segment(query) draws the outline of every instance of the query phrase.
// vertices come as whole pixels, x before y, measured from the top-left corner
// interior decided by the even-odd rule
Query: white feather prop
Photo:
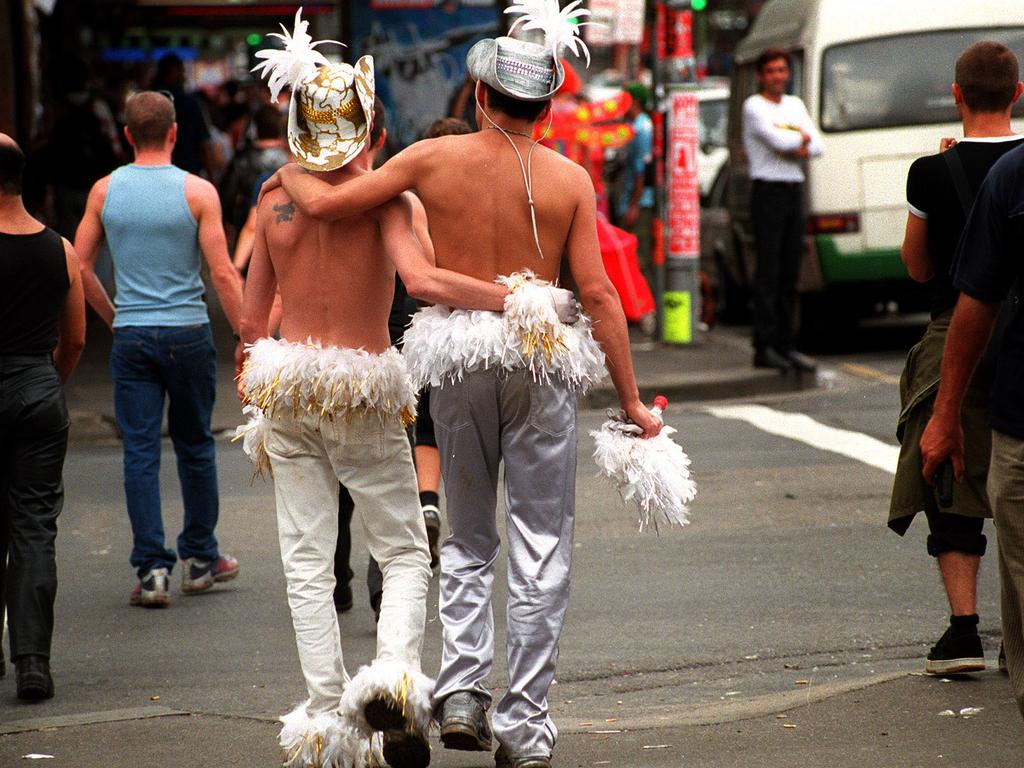
[[[254,476],[264,476],[265,472],[272,472],[271,466],[265,447],[265,440],[271,426],[261,410],[251,405],[247,405],[242,408],[243,415],[248,417],[247,422],[237,427],[232,438],[232,442],[242,439],[243,450],[246,455],[255,466]]]
[[[269,37],[276,37],[285,43],[285,50],[266,49],[256,52],[255,57],[264,60],[255,66],[252,71],[257,72],[262,68],[261,77],[267,77],[272,99],[276,100],[284,87],[295,87],[315,75],[318,66],[330,64],[323,54],[315,50],[317,46],[328,43],[344,46],[341,42],[331,40],[313,41],[308,32],[309,22],[301,19],[302,7],[296,11],[294,31],[291,33],[281,24],[283,34],[269,33]]]
[[[528,369],[536,382],[546,384],[558,379],[580,394],[605,377],[605,356],[592,335],[591,321],[584,316],[573,325],[560,324],[552,306],[547,283],[526,272],[497,278],[499,282],[513,289],[506,300],[504,313],[475,310],[449,310],[438,305],[417,312],[404,335],[403,355],[416,386],[438,386],[459,381],[470,371],[497,369],[505,371]]]
[[[621,430],[622,422],[610,418],[600,429],[590,432],[595,441],[594,457],[600,474],[610,479],[617,485],[624,502],[636,502],[639,512],[639,530],[653,526],[657,532],[662,524],[683,526],[689,523],[689,504],[696,497],[697,488],[689,472],[690,459],[670,436],[676,432],[673,428],[665,426],[656,437],[644,439]]]
[[[308,713],[306,704],[302,704],[279,719],[283,725],[279,735],[279,743],[282,748],[282,768],[362,768],[366,763],[368,745],[336,712]]]
[[[504,10],[505,14],[522,14],[511,25],[510,34],[521,25],[523,30],[541,30],[544,34],[545,40],[544,45],[550,49],[556,59],[560,57],[560,48],[564,47],[572,51],[576,56],[583,55],[589,68],[590,56],[588,48],[579,36],[579,28],[590,24],[590,22],[573,23],[569,20],[590,15],[591,11],[582,7],[582,0],[575,0],[563,9],[559,5],[559,0],[525,0]]]

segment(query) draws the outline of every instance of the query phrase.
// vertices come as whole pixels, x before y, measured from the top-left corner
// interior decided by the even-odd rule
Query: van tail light
[[[808,232],[812,235],[821,235],[851,233],[860,231],[859,213],[841,213],[836,214],[813,215],[808,218]]]

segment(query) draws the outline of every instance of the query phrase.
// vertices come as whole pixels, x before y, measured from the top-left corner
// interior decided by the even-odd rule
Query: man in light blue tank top
[[[126,107],[126,134],[136,160],[95,183],[75,239],[82,259],[86,300],[113,330],[114,337],[109,369],[115,383],[115,413],[124,441],[124,487],[134,541],[130,561],[140,579],[130,594],[130,604],[160,608],[169,605],[168,577],[179,555],[183,562],[182,591],[191,595],[236,577],[239,567],[235,559],[220,552],[214,531],[219,511],[214,442],[210,425],[215,393],[216,351],[212,339],[200,270],[205,257],[222,307],[237,336],[241,304],[241,280],[229,261],[217,192],[211,184],[170,164],[177,130],[173,102],[161,93],[143,92],[131,97]],[[168,428],[175,450],[184,506],[184,525],[177,541],[177,553],[166,546],[159,489],[160,440],[165,395],[169,401]],[[117,290],[113,305],[94,272],[95,259],[105,237],[113,258]]]

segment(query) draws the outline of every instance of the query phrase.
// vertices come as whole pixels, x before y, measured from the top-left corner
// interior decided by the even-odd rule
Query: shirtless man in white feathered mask
[[[418,142],[388,161],[381,169],[333,187],[299,167],[286,165],[265,189],[280,183],[303,212],[326,221],[371,208],[413,188],[426,208],[438,266],[512,288],[503,313],[452,311],[438,305],[418,313],[405,337],[404,352],[417,383],[432,385],[431,406],[441,456],[450,532],[441,552],[440,614],[444,629],[444,651],[434,699],[445,747],[486,751],[493,745],[485,713],[491,702],[487,679],[493,661],[492,585],[499,544],[495,515],[498,467],[504,458],[509,547],[508,650],[509,688],[493,712],[497,768],[547,768],[557,734],[546,703],[568,598],[574,518],[577,394],[604,375],[606,363],[625,415],[651,437],[662,425],[641,403],[633,374],[625,321],[617,295],[604,270],[597,242],[594,189],[586,170],[532,140],[536,123],[547,118],[550,100],[565,76],[558,59],[561,46],[581,50],[576,26],[566,22],[556,0],[537,0],[509,8],[527,28],[545,31],[544,46],[506,37],[481,41],[469,52],[467,64],[476,84],[479,132]],[[589,317],[573,326],[560,324],[541,293],[558,277],[562,258],[566,258]]]
[[[433,682],[421,673],[420,657],[430,571],[427,540],[404,426],[415,418],[416,390],[401,355],[390,345],[387,323],[397,269],[413,297],[450,306],[501,311],[511,291],[505,286],[434,267],[428,236],[414,234],[410,195],[400,195],[371,210],[329,221],[313,220],[297,209],[285,190],[265,194],[258,207],[256,240],[245,292],[241,330],[248,354],[240,379],[240,393],[252,418],[240,431],[255,462],[268,462],[275,481],[280,546],[299,657],[310,698],[282,719],[281,742],[285,766],[362,767],[373,733],[383,733],[375,752],[396,768],[423,768],[430,760],[427,738]],[[294,34],[285,33],[286,51],[260,51],[274,98],[284,85],[292,86],[288,136],[290,148],[298,163],[330,186],[366,175],[374,96],[373,59],[331,66],[316,50],[298,13]],[[349,680],[344,664],[334,600],[333,560],[337,533],[339,480],[351,491],[360,512],[370,551],[384,572],[375,661]],[[547,310],[577,316],[571,292],[551,288],[540,298]],[[268,316],[278,288],[283,308],[279,340],[266,338]]]

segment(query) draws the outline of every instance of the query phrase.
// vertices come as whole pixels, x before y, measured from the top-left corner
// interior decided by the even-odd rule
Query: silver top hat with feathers
[[[345,63],[333,64],[315,48],[325,43],[342,44],[332,40],[314,41],[308,33],[309,22],[301,19],[302,8],[298,9],[292,34],[282,25],[283,34],[269,33],[285,43],[285,50],[265,49],[257,52],[256,57],[264,60],[253,69],[267,78],[272,97],[276,100],[283,87],[291,87],[288,127],[289,147],[298,164],[312,171],[329,171],[342,167],[359,155],[368,143],[372,124],[375,82],[372,56],[362,56],[354,66]]]
[[[560,60],[561,49],[565,48],[577,55],[584,54],[588,67],[590,60],[589,51],[579,35],[579,28],[590,22],[574,23],[569,19],[590,15],[590,10],[580,7],[583,0],[575,0],[564,8],[560,8],[558,0],[525,0],[504,10],[508,14],[520,14],[510,28],[510,34],[520,28],[524,31],[537,30],[544,33],[544,44],[528,42],[509,37],[490,38],[479,41],[470,50],[467,56],[468,71],[475,80],[482,81],[506,96],[525,101],[543,101],[552,97],[562,85],[566,74]]]

